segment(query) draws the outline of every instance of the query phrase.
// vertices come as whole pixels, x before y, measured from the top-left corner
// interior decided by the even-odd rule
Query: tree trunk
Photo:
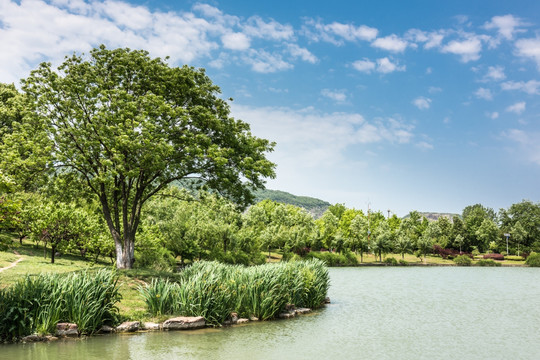
[[[56,246],[51,243],[51,264],[54,264],[55,258]]]

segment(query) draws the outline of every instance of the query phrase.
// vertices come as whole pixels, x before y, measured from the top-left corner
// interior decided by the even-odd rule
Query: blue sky
[[[390,210],[401,216],[412,210],[460,213],[465,206],[478,203],[498,209],[526,199],[540,201],[540,1],[267,1],[131,1],[36,0],[30,1],[0,0],[0,82],[17,83],[43,60],[59,64],[66,54],[86,52],[102,43],[111,48],[126,47],[148,50],[153,56],[170,56],[171,65],[187,64],[205,68],[214,82],[222,88],[224,98],[232,97],[232,115],[251,124],[254,134],[277,142],[276,150],[268,156],[277,163],[277,179],[268,181],[268,187],[314,197],[360,209]]]

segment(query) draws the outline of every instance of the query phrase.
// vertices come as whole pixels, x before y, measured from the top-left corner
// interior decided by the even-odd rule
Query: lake
[[[320,311],[293,319],[253,323],[220,329],[206,329],[188,332],[156,332],[99,336],[76,340],[62,340],[50,343],[0,345],[0,359],[58,360],[93,359],[314,359],[540,359],[540,268],[426,267],[360,267],[360,268],[330,268],[331,286],[329,293],[332,303]]]

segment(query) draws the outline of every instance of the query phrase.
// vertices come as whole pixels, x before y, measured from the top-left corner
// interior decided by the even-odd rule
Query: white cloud
[[[24,76],[39,62],[46,60],[59,64],[67,54],[85,52],[102,43],[110,47],[127,47],[147,50],[154,56],[170,56],[172,62],[190,62],[197,58],[209,55],[211,51],[218,47],[217,43],[209,39],[208,34],[214,28],[209,22],[190,13],[151,12],[147,8],[116,1],[82,3],[80,2],[66,2],[58,5],[44,1],[0,1],[0,37],[2,41],[2,51],[0,51],[0,81],[15,81]]]
[[[375,38],[378,34],[378,30],[364,25],[357,27],[351,24],[345,24],[336,22],[330,23],[332,24],[325,25],[324,29],[348,41],[364,40],[369,41]]]
[[[274,54],[267,52],[263,50],[257,50],[251,49],[248,54],[244,57],[244,61],[251,66],[253,71],[261,73],[271,73],[291,69],[293,68],[293,65],[283,60],[281,54]]]
[[[540,38],[529,39],[520,39],[515,42],[516,50],[516,54],[521,57],[530,58],[536,62],[540,71]]]
[[[408,45],[408,42],[400,38],[397,35],[393,34],[388,36],[380,38],[375,39],[371,44],[374,48],[375,47],[392,52],[400,53],[404,51]]]
[[[389,58],[385,57],[386,58],[377,59],[377,71],[383,73],[390,73],[396,71],[405,71],[405,66],[400,66],[395,63],[392,62]]]
[[[501,88],[504,90],[519,90],[532,95],[536,94],[540,94],[540,81],[532,80],[526,81],[528,82],[520,81],[519,82],[511,81],[505,82],[501,84]]]
[[[494,120],[498,118],[499,117],[499,113],[497,112],[490,112],[492,113],[489,113],[486,115],[490,118]]]
[[[250,46],[250,40],[245,34],[236,32],[238,33],[232,33],[224,34],[221,38],[224,48],[232,50],[247,50]]]
[[[434,48],[440,46],[444,37],[444,33],[440,31],[436,32],[427,32],[417,29],[411,29],[405,34],[404,38],[409,41],[415,43],[423,43],[425,49],[429,49]]]
[[[514,142],[519,146],[519,150],[527,160],[540,166],[540,143],[538,140],[540,137],[540,133],[536,132],[526,132],[522,130],[516,129],[510,129],[502,134],[505,139],[508,139]]]
[[[420,96],[413,100],[412,103],[414,105],[419,109],[422,110],[429,109],[431,104],[432,100],[428,98]]]
[[[322,95],[331,99],[337,102],[345,102],[347,99],[346,91],[344,90],[337,90],[323,89],[321,92]]]
[[[357,113],[323,113],[313,108],[295,109],[283,107],[252,107],[233,103],[231,112],[234,117],[250,122],[253,134],[277,142],[275,152],[269,154],[269,158],[279,164],[278,171],[280,167],[290,168],[297,172],[302,168],[309,168],[321,166],[326,167],[328,163],[340,162],[347,156],[345,150],[352,146],[374,144],[409,144],[414,137],[412,126],[394,118],[367,120],[361,115]]]
[[[296,44],[288,44],[287,46],[290,54],[295,58],[300,58],[304,61],[314,64],[318,61],[318,58],[308,50],[299,46]]]
[[[425,141],[421,141],[417,143],[416,142],[415,146],[423,150],[432,150],[434,148],[433,144],[429,143]]]
[[[515,33],[520,32],[524,32],[524,30],[517,29],[518,27],[527,25],[518,18],[512,15],[508,14],[503,16],[496,16],[492,17],[491,21],[485,23],[484,28],[489,30],[493,29],[497,30],[500,36],[508,40],[512,40]]]
[[[503,80],[507,77],[504,73],[504,67],[500,66],[489,66],[486,74],[484,78],[484,79],[488,80],[492,80],[496,81]]]
[[[56,65],[63,61],[65,55],[87,53],[94,47],[104,43],[108,48],[125,47],[148,50],[151,56],[170,57],[171,64],[177,65],[203,59],[212,67],[219,68],[232,63],[243,65],[243,61],[259,72],[272,72],[291,68],[290,59],[301,59],[311,63],[316,62],[316,57],[307,50],[296,45],[292,26],[254,16],[246,20],[226,14],[211,5],[196,3],[190,11],[163,11],[118,0],[88,0],[38,0],[26,1],[0,0],[0,82],[16,82],[42,61],[49,61]],[[275,47],[280,54],[270,56],[259,48],[268,44],[257,44],[255,59],[250,60],[245,56],[234,58],[230,51],[249,51],[255,38],[279,43]]]
[[[433,94],[437,93],[442,92],[443,89],[439,87],[430,86],[428,89],[428,92],[431,94]]]
[[[286,40],[291,40],[294,35],[294,31],[291,25],[285,25],[277,22],[273,20],[266,22],[261,18],[257,16],[253,16],[247,20],[247,24],[243,26],[244,33],[251,37],[255,37],[269,39],[277,41]]]
[[[470,36],[463,40],[453,40],[444,46],[442,48],[441,52],[446,53],[450,53],[458,55],[461,57],[461,61],[466,63],[466,62],[478,60],[480,57],[480,53],[482,49],[482,44],[481,39],[477,36]]]
[[[368,73],[374,70],[375,70],[376,64],[376,63],[371,61],[368,59],[362,59],[364,60],[359,60],[355,61],[352,65],[355,69],[361,72],[366,72]]]
[[[484,88],[480,88],[475,91],[474,95],[478,98],[486,100],[491,100],[493,99],[493,95],[490,89]]]
[[[405,71],[406,67],[402,64],[401,66],[396,63],[394,63],[387,57],[381,58],[376,60],[375,62],[365,58],[361,60],[358,60],[352,63],[353,68],[361,72],[369,73],[373,71],[385,74],[390,73],[396,71]]]
[[[343,45],[345,41],[353,42],[358,40],[369,41],[375,39],[378,33],[378,29],[364,25],[356,26],[352,24],[335,22],[328,24],[324,24],[319,20],[307,19],[303,26],[303,31],[305,35],[313,41],[323,41],[332,43],[336,45]]]
[[[519,115],[520,114],[524,112],[526,108],[526,102],[518,102],[506,108],[507,113],[508,112],[512,112]]]

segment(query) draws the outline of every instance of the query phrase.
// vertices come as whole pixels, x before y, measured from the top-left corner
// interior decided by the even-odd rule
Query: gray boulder
[[[62,336],[75,337],[79,335],[78,328],[77,324],[71,323],[58,323],[56,327],[56,336]]]
[[[162,326],[164,330],[178,330],[195,329],[204,328],[206,325],[205,319],[200,316],[198,317],[178,317],[169,319],[164,322]]]
[[[299,315],[310,313],[312,310],[309,308],[297,308],[299,309],[295,309],[296,314]]]
[[[119,325],[116,329],[117,332],[135,332],[139,330],[140,326],[140,322],[138,321],[128,321],[130,322],[125,322]]]
[[[143,322],[143,329],[146,330],[160,330],[160,324],[158,323],[149,322],[145,322],[144,324]]]

